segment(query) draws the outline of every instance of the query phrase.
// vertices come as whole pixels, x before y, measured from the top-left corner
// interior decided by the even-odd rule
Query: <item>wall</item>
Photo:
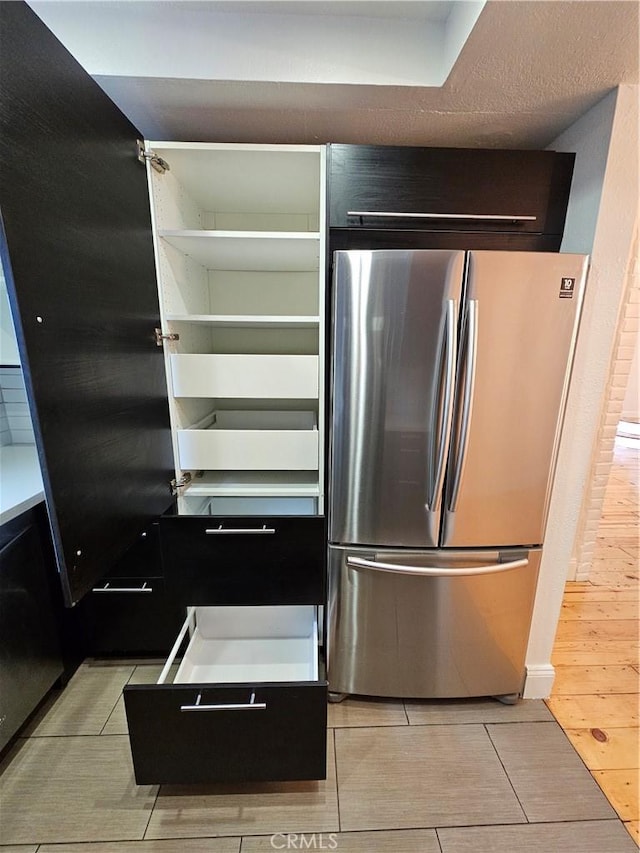
[[[613,458],[615,438],[618,425],[623,415],[623,406],[632,368],[634,356],[637,352],[638,322],[640,304],[640,284],[637,265],[638,249],[636,230],[634,243],[626,276],[625,293],[622,302],[605,392],[598,433],[592,456],[590,474],[574,544],[574,550],[568,577],[573,580],[588,580],[591,569],[596,546],[598,530]]]
[[[300,14],[303,4],[296,4],[291,14],[285,1],[277,14],[272,8],[262,13],[258,2],[236,11],[233,3],[219,7],[205,3],[128,3],[125,28],[122,24],[122,12],[109,3],[55,3],[32,0],[28,3],[91,75],[169,79],[224,81],[365,85],[442,86],[484,6],[484,0],[464,0],[434,4],[404,3],[397,15],[381,9],[382,17],[370,10],[364,15],[340,8],[341,4],[324,3],[320,14],[314,14],[316,4],[310,4],[307,13]]]
[[[637,340],[632,347],[628,348],[622,353],[622,357],[625,358],[632,353],[632,360],[625,395],[622,406],[621,420],[639,424],[640,422],[640,377],[638,351],[638,345]],[[635,318],[638,317],[638,295],[637,291],[632,295],[633,302],[636,306],[635,310]]]
[[[20,359],[16,337],[10,308],[4,275],[1,263],[0,265],[0,365],[4,366],[11,365],[20,365]]]
[[[0,367],[0,441],[1,445],[14,444],[35,444],[35,439],[22,371],[22,367]]]
[[[594,454],[599,445],[602,428],[612,441],[616,426],[603,422],[606,394],[617,337],[627,333],[617,329],[633,275],[632,259],[638,200],[638,86],[623,86],[607,96],[572,125],[548,147],[555,150],[576,151],[576,167],[562,252],[590,252],[591,264],[556,474],[553,489],[527,657],[527,677],[524,695],[529,698],[549,696],[555,675],[550,660],[566,580],[572,565],[575,572],[574,544],[584,528],[585,512],[593,513],[592,491]],[[608,474],[608,465],[596,462],[598,477]],[[600,503],[604,492],[597,491]],[[602,489],[599,481],[593,488]]]
[[[16,338],[3,273],[0,265],[0,446],[15,444],[35,444],[33,428],[26,393]]]

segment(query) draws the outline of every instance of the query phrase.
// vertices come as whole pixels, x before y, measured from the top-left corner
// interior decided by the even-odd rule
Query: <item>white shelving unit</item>
[[[148,142],[146,147],[170,166],[163,174],[149,166],[154,239],[160,286],[160,300],[177,481],[189,473],[191,482],[179,492],[178,512],[249,514],[257,512],[323,513],[324,367],[325,147]]]

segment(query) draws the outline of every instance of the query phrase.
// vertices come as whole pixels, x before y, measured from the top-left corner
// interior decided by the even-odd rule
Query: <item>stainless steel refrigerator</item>
[[[329,489],[329,568],[327,622],[327,671],[330,693],[404,697],[451,697],[492,695],[515,699],[523,688],[526,651],[552,480],[588,265],[586,256],[522,252],[419,250],[337,251],[334,256],[332,378]]]

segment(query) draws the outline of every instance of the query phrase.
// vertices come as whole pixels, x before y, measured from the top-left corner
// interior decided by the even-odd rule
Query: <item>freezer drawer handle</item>
[[[205,534],[209,535],[226,534],[236,535],[249,534],[275,534],[276,532],[275,528],[267,528],[265,524],[260,528],[224,528],[220,524],[218,528],[211,528],[205,529]]]
[[[528,565],[528,559],[525,558],[509,562],[477,567],[472,567],[457,569],[449,569],[437,567],[428,567],[410,566],[379,562],[357,557],[347,557],[346,561],[348,566],[355,569],[364,569],[397,574],[433,577],[457,577],[493,574],[524,567]]]
[[[195,704],[191,705],[182,705],[180,708],[181,712],[196,711],[233,711],[256,710],[266,710],[266,702],[259,703],[255,702],[255,692],[252,692],[250,699],[248,703],[235,704],[231,703],[223,704],[205,705],[201,704],[202,693],[198,694]]]
[[[113,587],[107,582],[103,587],[93,588],[91,592],[98,593],[121,593],[128,594],[151,593],[153,592],[153,588],[148,586],[146,582],[140,587]]]
[[[404,218],[438,220],[461,220],[484,221],[496,221],[521,222],[536,221],[537,217],[530,215],[508,215],[500,214],[496,215],[480,214],[466,214],[462,213],[456,214],[433,213],[390,212],[378,211],[347,211],[347,216],[373,217],[384,218]]]

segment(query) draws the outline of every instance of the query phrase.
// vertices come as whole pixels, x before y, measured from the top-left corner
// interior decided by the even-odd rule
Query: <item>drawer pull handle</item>
[[[223,528],[221,524],[218,528],[211,528],[205,529],[205,534],[209,535],[220,534],[242,535],[243,534],[275,534],[275,528],[267,528],[265,524],[260,528]]]
[[[255,702],[255,692],[252,692],[249,703],[236,704],[232,703],[208,705],[201,704],[202,693],[198,694],[195,704],[191,705],[182,705],[180,708],[181,712],[196,711],[227,711],[262,710],[266,710],[266,702],[259,703]]]
[[[129,594],[152,593],[154,588],[147,586],[146,582],[140,587],[113,587],[107,582],[103,587],[97,588],[93,588],[91,592],[98,593],[122,593]]]
[[[364,569],[382,572],[395,573],[403,575],[414,575],[430,577],[463,577],[494,574],[528,566],[528,558],[478,567],[467,567],[456,569],[436,567],[414,566],[375,561],[362,558],[349,556],[346,560],[347,566],[355,570]]]
[[[371,217],[372,218],[405,218],[439,220],[461,220],[484,221],[504,221],[515,222],[536,221],[537,217],[530,215],[515,215],[461,214],[429,213],[395,212],[373,211],[347,211],[347,216]]]

